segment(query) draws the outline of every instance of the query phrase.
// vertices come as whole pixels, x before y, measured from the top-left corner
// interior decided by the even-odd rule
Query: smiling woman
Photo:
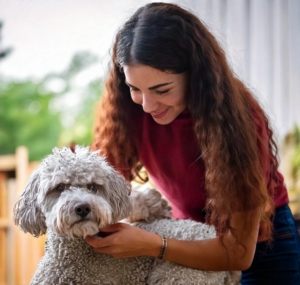
[[[112,62],[106,82],[106,93],[100,102],[94,137],[93,149],[98,149],[129,181],[139,175],[139,170],[144,166],[151,180],[162,194],[170,201],[174,218],[206,222],[215,226],[218,236],[209,240],[185,241],[169,238],[164,243],[162,238],[118,224],[105,228],[106,232],[114,232],[109,237],[99,240],[91,237],[87,241],[97,252],[119,257],[130,257],[147,255],[159,257],[160,247],[165,252],[164,259],[189,267],[204,270],[243,270],[241,284],[282,284],[291,285],[298,284],[300,279],[300,241],[297,234],[294,220],[288,205],[288,196],[283,177],[278,170],[277,149],[268,117],[250,91],[232,72],[223,50],[204,24],[193,14],[174,4],[152,3],[139,8],[117,33],[112,52]],[[281,236],[282,231],[288,234]]]

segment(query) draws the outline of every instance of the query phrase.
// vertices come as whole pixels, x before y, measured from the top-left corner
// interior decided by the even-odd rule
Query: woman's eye
[[[156,92],[158,95],[162,95],[167,93],[171,90],[169,89],[165,90],[161,90],[163,91],[156,90]]]
[[[130,87],[130,92],[135,92],[139,91],[139,89],[131,88]]]
[[[55,189],[60,192],[63,192],[65,189],[65,184],[61,183],[57,185]]]
[[[88,192],[96,193],[97,192],[97,188],[95,183],[92,183],[87,185]]]

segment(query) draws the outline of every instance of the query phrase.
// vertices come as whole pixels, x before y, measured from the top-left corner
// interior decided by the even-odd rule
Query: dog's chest
[[[107,255],[99,254],[95,252],[81,239],[77,238],[73,240],[69,240],[56,235],[56,234],[49,232],[47,238],[47,242],[45,248],[45,255],[40,262],[37,270],[32,280],[31,285],[56,284],[82,285],[97,284],[121,285],[136,284],[146,284],[147,275],[153,263],[153,259],[147,257],[143,258],[130,258],[126,260],[115,259]]]

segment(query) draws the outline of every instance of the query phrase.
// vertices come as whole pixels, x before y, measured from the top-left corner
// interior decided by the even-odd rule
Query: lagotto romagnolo
[[[126,219],[134,225],[155,233],[176,239],[197,240],[214,237],[216,232],[213,227],[188,220],[178,220],[170,219],[171,213],[170,207],[157,190],[151,188],[131,190],[131,185],[100,156],[98,152],[92,152],[86,147],[76,146],[74,153],[70,148],[53,149],[53,153],[44,159],[29,180],[25,190],[14,206],[14,221],[24,232],[28,232],[36,237],[47,233],[47,240],[44,254],[31,281],[31,285],[53,285],[57,284],[80,285],[100,284],[115,285],[133,285],[138,284],[171,285],[208,284],[206,285],[239,284],[240,272],[210,272],[192,269],[150,257],[141,257],[122,259],[116,259],[107,255],[96,253],[84,240],[84,236],[97,234],[102,227]]]

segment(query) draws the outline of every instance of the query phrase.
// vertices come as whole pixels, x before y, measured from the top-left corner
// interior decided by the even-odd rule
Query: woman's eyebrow
[[[164,86],[168,85],[174,82],[166,82],[168,83],[164,83],[153,86],[148,88],[150,90],[151,90]]]
[[[168,85],[174,82],[166,82],[168,83],[164,83],[153,86],[148,88],[150,90],[151,90],[164,86]],[[132,88],[138,89],[138,88],[132,85],[126,81],[125,80],[126,85],[127,85]]]

